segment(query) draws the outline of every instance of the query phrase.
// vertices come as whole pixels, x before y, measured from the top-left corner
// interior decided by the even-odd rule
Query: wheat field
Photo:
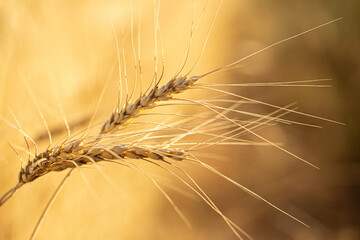
[[[359,35],[355,1],[340,5],[323,0],[278,2],[238,0],[217,1],[139,1],[43,1],[25,1],[0,1],[0,64],[0,131],[2,138],[0,144],[0,196],[18,183],[20,168],[25,166],[29,156],[27,142],[31,151],[30,160],[35,155],[61,145],[64,140],[75,141],[84,135],[86,141],[91,142],[80,160],[67,156],[66,167],[47,172],[33,181],[28,179],[0,209],[0,239],[29,239],[54,192],[71,168],[71,174],[55,198],[34,235],[35,239],[306,239],[356,239],[360,238],[358,210],[359,191],[358,132],[358,71]],[[154,87],[153,79],[161,78],[160,85],[173,92],[164,94],[157,92],[155,103],[141,103],[141,94]],[[344,18],[283,42],[252,56],[256,52],[282,40],[340,18]],[[244,61],[205,76],[209,72],[248,56]],[[180,83],[180,78],[191,71],[187,80],[197,76],[196,82]],[[178,82],[166,85],[177,73],[184,58],[186,62],[176,78]],[[46,129],[48,125],[51,133],[51,145]],[[67,121],[71,134],[67,140]],[[30,138],[36,142],[37,150]]]

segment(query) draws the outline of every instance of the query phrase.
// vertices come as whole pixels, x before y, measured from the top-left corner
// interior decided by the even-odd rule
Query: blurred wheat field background
[[[267,1],[227,0],[222,4],[202,58],[192,74],[202,74],[235,61],[277,41],[339,17],[345,17],[340,21],[280,45],[241,63],[236,68],[208,76],[203,82],[232,83],[249,83],[290,81],[331,78],[332,88],[278,87],[246,87],[226,90],[251,98],[283,106],[295,102],[300,111],[343,122],[348,125],[343,126],[294,114],[288,114],[291,120],[322,126],[322,129],[293,125],[279,124],[260,131],[262,135],[319,167],[319,172],[273,147],[249,146],[213,146],[210,152],[203,152],[202,160],[269,200],[308,224],[309,229],[235,187],[227,181],[204,169],[185,162],[181,164],[204,189],[223,212],[227,216],[256,239],[360,239],[358,214],[359,210],[359,110],[359,15],[355,12],[360,6],[356,1],[337,2],[321,0],[311,1]],[[154,71],[154,12],[153,1],[133,1],[133,10],[129,1],[0,1],[0,115],[15,125],[14,113],[27,134],[35,138],[47,132],[25,85],[29,84],[52,132],[65,128],[59,106],[60,101],[70,124],[88,120],[94,111],[104,88],[104,95],[95,117],[95,124],[104,122],[116,106],[118,90],[117,50],[112,23],[118,37],[120,50],[124,44],[130,90],[135,78],[134,61],[131,39],[131,16],[133,12],[135,43],[140,36],[141,43],[141,57],[145,88],[150,84]],[[71,176],[46,216],[36,239],[236,239],[224,220],[175,178],[155,166],[135,161],[154,176],[190,221],[192,227],[188,228],[161,193],[146,176],[131,169],[103,162],[101,168],[117,186],[112,186],[92,165],[82,168],[86,181],[76,169]],[[0,239],[28,239],[46,204],[66,172],[48,174],[21,188],[0,210]],[[159,17],[161,42],[164,52],[166,70],[163,83],[167,82],[175,73],[188,44],[192,25],[200,17],[205,1],[178,1],[162,0]],[[8,142],[27,160],[27,155],[20,148],[26,148],[23,136],[0,120],[1,143],[0,166],[0,195],[16,184],[21,164]],[[192,42],[187,72],[200,53],[219,2],[210,0]],[[197,114],[197,109],[184,106],[168,109],[174,113]],[[187,98],[212,97],[204,92],[190,91],[181,95]],[[38,140],[39,151],[45,150],[49,143],[45,136]],[[256,112],[267,114],[268,108],[256,106]],[[74,128],[73,132],[86,128],[86,123]],[[163,117],[147,116],[153,121],[161,121]],[[65,136],[65,132],[53,137],[58,141]],[[136,28],[141,25],[140,35]],[[135,96],[140,92],[138,87]]]

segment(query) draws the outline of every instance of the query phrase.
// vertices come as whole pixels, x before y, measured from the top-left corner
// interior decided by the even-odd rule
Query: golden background
[[[201,74],[232,62],[272,43],[342,16],[340,21],[282,44],[239,64],[237,68],[210,76],[203,81],[236,83],[292,81],[332,77],[331,88],[275,88],[267,87],[228,89],[239,94],[284,106],[297,100],[300,111],[343,122],[346,126],[294,115],[290,116],[295,120],[324,126],[320,129],[298,126],[276,126],[262,133],[274,141],[283,143],[286,148],[320,167],[318,171],[275,149],[249,146],[226,149],[215,146],[210,164],[310,225],[308,229],[204,169],[184,165],[226,215],[256,239],[359,239],[359,175],[359,61],[359,3],[355,1],[270,1],[228,0],[223,3],[201,60],[193,74]],[[1,0],[0,6],[0,112],[2,117],[16,124],[11,112],[15,114],[25,132],[34,137],[46,131],[26,87],[30,86],[51,129],[64,127],[58,105],[60,101],[70,124],[92,115],[105,84],[109,78],[105,94],[96,117],[97,123],[105,120],[116,105],[117,97],[117,54],[112,22],[118,36],[120,51],[124,42],[129,80],[135,78],[130,33],[131,6],[129,1],[16,1]],[[85,167],[82,171],[93,191],[91,191],[79,173],[75,171],[51,208],[40,229],[37,239],[236,239],[221,218],[181,184],[160,170],[147,166],[192,223],[192,228],[188,228],[149,179],[135,171],[104,163],[102,168],[117,186],[113,187],[92,167]],[[0,239],[28,239],[45,205],[65,173],[51,173],[23,187],[0,209]],[[159,21],[161,28],[160,33],[166,67],[165,79],[170,79],[176,70],[188,44],[192,19],[196,24],[205,1],[168,1],[162,0]],[[154,72],[154,10],[152,1],[134,1],[133,8],[135,41],[139,36],[137,32],[138,19],[141,19],[141,49],[144,78],[149,85]],[[0,122],[0,195],[16,184],[20,163],[8,143],[18,149],[27,147],[21,135],[4,122]],[[193,41],[188,69],[200,53],[219,2],[209,1]],[[46,138],[39,143],[40,150],[46,149],[48,142]],[[26,153],[19,151],[26,160]]]

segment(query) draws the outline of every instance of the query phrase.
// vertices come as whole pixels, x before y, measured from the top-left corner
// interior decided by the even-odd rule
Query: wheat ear
[[[159,88],[157,84],[149,93],[139,97],[134,103],[130,104],[126,103],[124,107],[120,110],[117,108],[111,115],[110,119],[102,126],[101,130],[101,134],[112,132],[122,125],[127,123],[131,119],[139,116],[142,111],[146,109],[150,109],[156,107],[156,103],[160,101],[164,101],[171,100],[173,94],[179,93],[184,91],[192,87],[201,77],[194,76],[189,78],[185,76],[171,79],[168,83],[164,85]]]
[[[53,171],[62,171],[66,169],[78,167],[89,163],[93,163],[110,159],[126,159],[124,158],[137,159],[165,160],[163,158],[168,158],[179,161],[186,157],[186,152],[181,149],[159,149],[149,146],[133,146],[130,144],[123,144],[110,147],[97,147],[93,145],[93,143],[88,144],[81,141],[75,141],[75,142],[52,149],[40,154],[26,165],[20,172],[19,177],[19,183],[25,184],[25,183],[33,181],[39,177]]]

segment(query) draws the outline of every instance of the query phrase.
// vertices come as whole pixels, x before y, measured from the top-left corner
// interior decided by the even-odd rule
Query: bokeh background
[[[184,164],[198,182],[226,215],[256,239],[360,239],[359,203],[360,199],[359,130],[360,25],[359,2],[318,0],[306,1],[272,1],[226,0],[222,5],[202,58],[193,73],[201,74],[234,61],[274,42],[342,16],[340,21],[285,43],[245,61],[232,70],[212,75],[205,81],[237,83],[290,81],[325,78],[331,78],[332,88],[291,88],[251,87],[228,90],[256,99],[282,105],[297,102],[300,111],[343,122],[345,126],[291,114],[291,119],[312,124],[321,125],[322,129],[291,125],[277,125],[261,133],[265,136],[320,167],[318,171],[275,149],[254,146],[225,148],[214,147],[207,161],[215,167],[310,225],[308,229],[233,186],[228,182],[203,169]],[[15,125],[14,114],[28,134],[34,137],[44,134],[42,122],[26,88],[26,83],[30,86],[51,129],[64,129],[59,103],[63,106],[67,119],[73,124],[85,122],[93,112],[105,85],[105,94],[96,115],[96,122],[100,122],[109,115],[117,101],[117,60],[116,45],[112,24],[117,34],[120,50],[124,45],[129,79],[134,80],[134,61],[131,42],[131,16],[133,12],[135,41],[140,37],[144,80],[150,83],[154,69],[154,10],[152,1],[134,1],[132,11],[130,1],[10,1],[0,0],[0,116]],[[143,166],[153,173],[191,222],[192,229],[185,225],[162,195],[145,176],[129,169],[104,164],[102,168],[117,186],[111,186],[94,167],[84,168],[85,181],[77,171],[73,174],[50,210],[39,232],[37,239],[236,239],[223,220],[193,194],[173,178],[154,168]],[[19,190],[10,201],[0,208],[0,239],[28,239],[46,203],[65,173],[53,173],[43,177]],[[159,20],[166,67],[165,80],[174,74],[188,44],[192,20],[198,21],[205,1],[168,1],[162,0]],[[21,135],[7,124],[0,120],[0,194],[16,184],[20,163],[8,143],[15,147],[26,160],[26,155],[20,150],[26,146]],[[210,0],[195,35],[187,69],[200,53],[219,2]],[[46,149],[48,142],[46,138],[38,139],[39,149]],[[136,28],[141,24],[140,36]]]

